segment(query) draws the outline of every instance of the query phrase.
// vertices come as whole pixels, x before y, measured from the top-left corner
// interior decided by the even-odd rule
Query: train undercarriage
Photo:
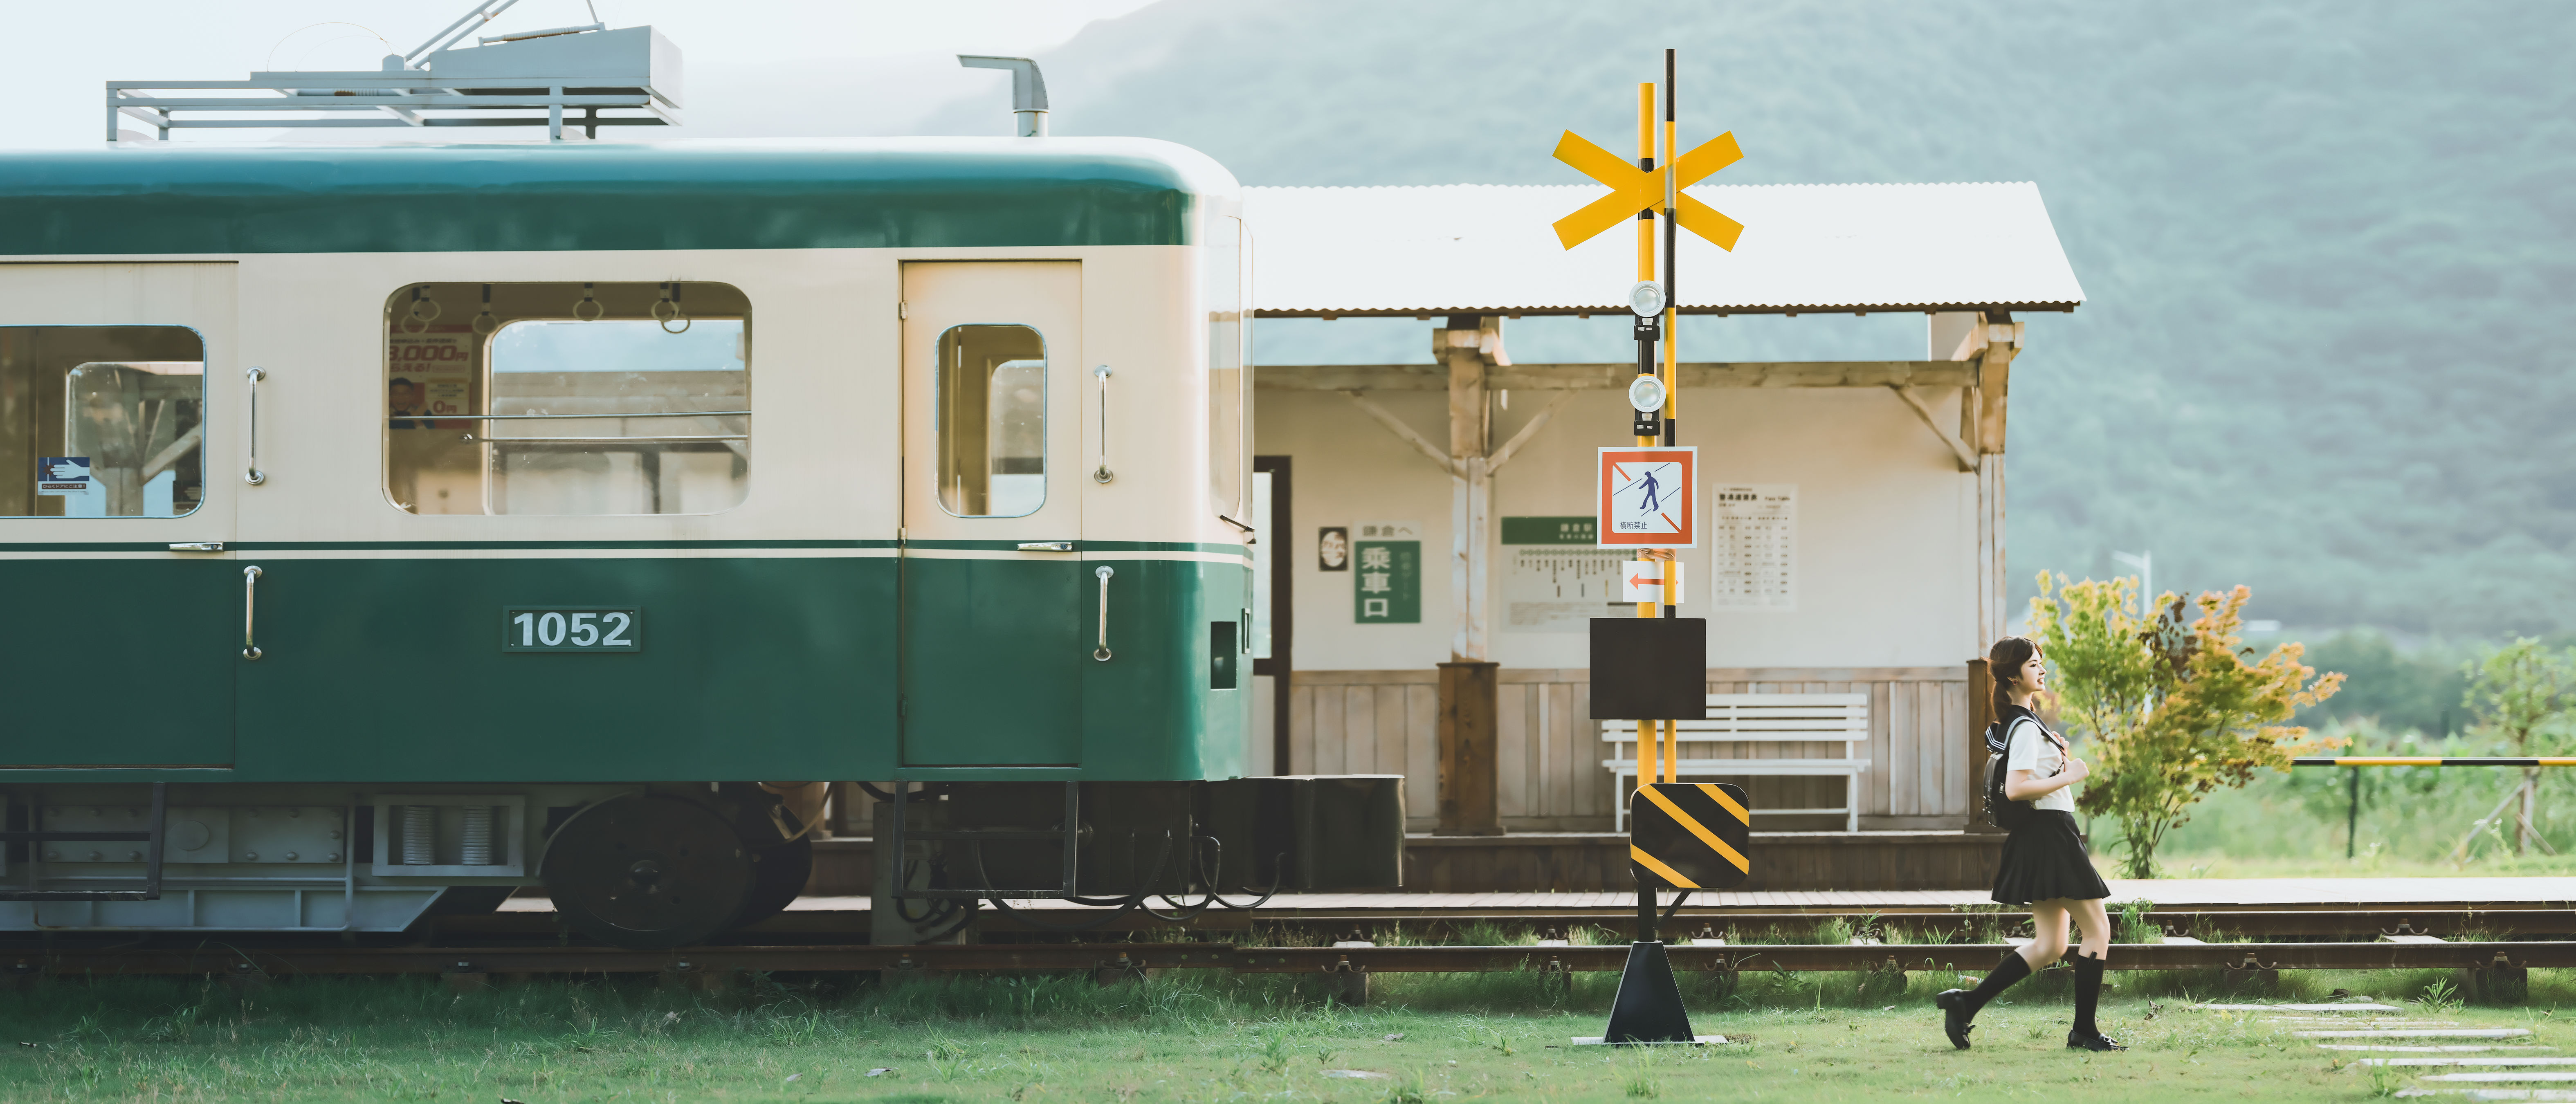
[[[690,945],[783,911],[808,884],[825,788],[820,783],[731,783],[406,785],[362,788],[322,784],[106,784],[0,788],[0,931],[406,931],[427,917],[491,911],[530,886],[544,891],[566,930],[615,947],[650,948]],[[1159,902],[1182,913],[1250,902],[1282,890],[1391,888],[1400,884],[1404,815],[1398,776],[1328,776],[1189,782],[928,782],[866,788],[875,793],[876,943],[970,940],[977,913],[1021,899],[1067,899],[1101,908],[1079,928]]]

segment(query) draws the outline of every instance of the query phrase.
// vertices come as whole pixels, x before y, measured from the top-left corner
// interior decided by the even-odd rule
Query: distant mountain
[[[1169,0],[1085,31],[1044,61],[1059,133],[1155,135],[1207,150],[1251,184],[1566,183],[1577,179],[1547,154],[1566,127],[1609,140],[1633,128],[1633,83],[1657,75],[1662,46],[1679,47],[1686,142],[1731,128],[1748,152],[1723,183],[2036,180],[2091,301],[2072,316],[2037,315],[2016,380],[2010,456],[2012,574],[2024,580],[2041,568],[2108,574],[2110,549],[2155,551],[2160,585],[2255,587],[2255,615],[2313,627],[2366,624],[2460,636],[2576,627],[2576,181],[2576,83],[2566,76],[2576,3],[2106,3],[2065,0],[1948,5],[1851,0],[1636,6],[1515,2]],[[1920,348],[1920,320],[1870,318],[1856,328],[1815,319],[1740,326],[1746,352],[1824,356],[1860,343],[1896,357]],[[1428,357],[1419,329],[1342,323],[1266,323],[1262,341],[1408,359]],[[927,132],[1003,132],[1008,104],[974,100],[932,112]],[[1525,322],[1534,340],[1617,345]]]

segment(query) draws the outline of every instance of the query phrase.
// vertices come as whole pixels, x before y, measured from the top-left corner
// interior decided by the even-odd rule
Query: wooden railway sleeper
[[[1353,964],[1348,954],[1337,955],[1337,961],[1323,968],[1326,995],[1333,1001],[1350,1006],[1367,1006],[1370,994],[1370,976],[1365,964]]]

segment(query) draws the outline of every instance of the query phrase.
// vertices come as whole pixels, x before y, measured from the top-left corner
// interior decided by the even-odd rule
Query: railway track
[[[1098,930],[1067,936],[988,909],[977,921],[984,941],[973,945],[869,946],[870,912],[829,898],[772,917],[713,944],[650,952],[582,944],[539,902],[484,915],[431,918],[407,934],[243,933],[221,937],[67,932],[0,940],[0,985],[51,977],[217,975],[253,982],[292,976],[438,974],[473,982],[496,976],[646,974],[715,983],[747,973],[911,972],[1220,970],[1241,973],[1391,974],[1533,970],[1569,973],[1620,970],[1637,921],[1632,907],[1589,901],[1555,907],[1523,901],[1463,907],[1366,898],[1246,911],[1210,910],[1179,924],[1137,912],[1114,918]],[[2112,969],[2468,969],[2576,968],[2576,911],[2559,902],[2443,900],[2396,904],[2218,905],[2154,908],[2144,916],[2168,941],[2117,946]],[[2022,915],[1931,903],[1797,904],[1685,907],[1660,925],[1677,969],[1706,972],[1983,970],[2028,923]]]
[[[245,945],[205,943],[192,946],[23,947],[0,950],[0,976],[24,981],[42,978],[177,975],[270,978],[343,975],[564,975],[653,974],[714,978],[745,973],[834,973],[884,971],[1222,970],[1238,973],[1446,973],[1503,971],[1616,972],[1625,964],[1625,945],[1375,946],[1261,947],[1216,943],[1001,943],[880,947],[859,945],[705,946],[649,951],[566,945],[350,946],[328,943]],[[2111,970],[2504,969],[2576,967],[2576,941],[2159,943],[2115,945],[2109,960]],[[1668,949],[1676,969],[1701,972],[1982,970],[2011,946],[2003,943],[1683,945]]]
[[[1252,912],[1211,910],[1181,924],[1132,913],[1094,929],[1097,934],[1180,936],[1195,932],[1257,935],[1290,943],[1358,938],[1382,942],[1456,942],[1495,930],[1557,933],[1586,928],[1623,941],[1635,935],[1634,909],[1625,907],[1488,910],[1373,908]],[[2221,942],[2276,939],[2371,940],[2386,936],[2492,939],[2576,938],[2576,910],[2522,905],[2447,904],[2430,906],[2354,907],[2177,908],[2149,910],[2144,919],[2164,934]],[[1912,906],[1725,909],[1687,907],[1660,927],[1673,937],[1759,938],[1806,932],[1840,919],[1852,932],[1916,942],[1969,940],[1996,929],[2009,933],[2028,928],[2027,915]],[[784,912],[747,929],[731,942],[865,943],[868,915],[861,909]],[[549,912],[500,912],[487,916],[437,918],[436,938],[474,941],[553,938],[560,930]],[[992,935],[1034,935],[1044,930],[990,909],[977,920],[981,930]]]

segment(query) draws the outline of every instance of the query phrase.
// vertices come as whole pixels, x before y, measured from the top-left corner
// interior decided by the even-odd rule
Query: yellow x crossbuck
[[[1613,189],[1611,193],[1552,224],[1564,248],[1570,249],[1642,211],[1660,205],[1665,193],[1665,168],[1643,169],[1568,130],[1553,153],[1557,159]],[[1731,252],[1744,228],[1741,224],[1680,191],[1741,159],[1743,153],[1729,131],[1684,154],[1668,169],[1677,177],[1673,184],[1679,225]]]

